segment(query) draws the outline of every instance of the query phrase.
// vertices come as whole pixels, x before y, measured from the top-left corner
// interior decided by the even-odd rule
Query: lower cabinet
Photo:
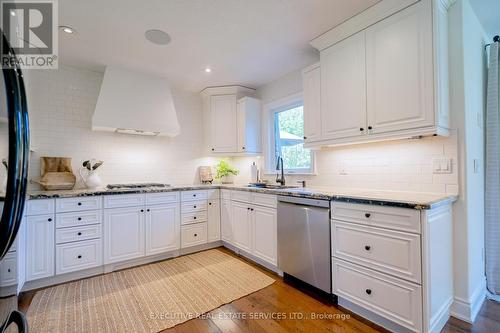
[[[145,242],[146,250],[146,255],[152,255],[179,249],[180,245],[179,232],[180,234],[180,209],[178,203],[147,207],[146,224],[146,238]]]
[[[193,246],[200,245],[207,243],[207,223],[197,223],[195,224],[183,225],[181,228],[181,248],[185,248]]]
[[[77,271],[102,265],[102,248],[100,239],[89,240],[56,245],[56,274],[62,274]]]
[[[252,209],[252,218],[253,254],[262,259],[275,265],[277,265],[277,210],[273,208],[263,207],[254,205]]]
[[[251,240],[251,225],[252,221],[251,216],[251,208],[249,204],[240,202],[232,201],[232,222],[233,240],[233,244],[239,248],[246,251],[251,252],[252,247]]]
[[[27,216],[26,221],[27,226],[26,233],[26,281],[29,281],[52,276],[54,275],[54,269],[55,265],[54,261],[55,255],[55,223],[53,215],[41,215],[39,216]]]
[[[225,200],[221,200],[221,207],[220,211],[221,217],[221,239],[226,242],[232,244],[233,240],[232,221],[232,214],[231,207],[232,209],[231,201],[229,200],[223,199]]]
[[[207,233],[208,242],[212,242],[217,241],[221,239],[221,207],[219,199],[215,199],[211,200],[209,198],[207,212],[208,210],[207,225],[208,230]]]
[[[140,207],[134,207],[130,208],[123,208],[105,209],[104,214],[104,263],[108,264],[141,257],[145,255],[145,220],[146,218],[145,209]]]

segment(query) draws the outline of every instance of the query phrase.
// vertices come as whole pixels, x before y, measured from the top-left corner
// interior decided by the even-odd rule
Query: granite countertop
[[[356,203],[397,207],[417,209],[422,210],[435,208],[440,205],[452,202],[456,200],[457,196],[452,195],[394,191],[380,191],[347,189],[327,187],[296,188],[276,189],[249,187],[245,185],[227,185],[216,184],[212,185],[175,185],[162,188],[150,187],[135,189],[116,189],[110,190],[105,188],[97,189],[64,190],[58,191],[30,191],[28,194],[28,199],[64,198],[75,197],[125,194],[144,193],[152,193],[178,191],[216,189],[227,189],[288,196]]]

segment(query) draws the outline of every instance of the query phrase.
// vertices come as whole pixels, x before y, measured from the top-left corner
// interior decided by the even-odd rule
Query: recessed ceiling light
[[[151,42],[158,45],[166,45],[171,42],[171,37],[165,32],[161,30],[154,29],[150,29],[145,32],[145,38]]]
[[[68,34],[74,34],[76,31],[72,28],[68,26],[59,26],[59,29],[64,32]]]
[[[211,71],[211,68],[207,68],[209,67],[205,68],[204,72],[205,71],[207,73],[211,73],[212,69]]]

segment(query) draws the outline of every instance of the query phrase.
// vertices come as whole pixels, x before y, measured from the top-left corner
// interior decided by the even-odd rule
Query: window
[[[295,98],[293,101],[270,108],[269,126],[271,139],[268,168],[270,172],[275,170],[277,158],[282,156],[284,164],[284,169],[286,173],[307,174],[313,172],[313,160],[311,150],[303,148],[304,140],[304,115],[302,99]]]

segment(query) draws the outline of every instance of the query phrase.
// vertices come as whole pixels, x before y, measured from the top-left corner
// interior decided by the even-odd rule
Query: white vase
[[[86,187],[90,189],[94,189],[100,187],[102,183],[101,179],[98,174],[96,170],[90,170],[90,171],[84,168],[80,169],[80,174],[82,178],[83,182]],[[86,170],[86,176],[84,173]]]

